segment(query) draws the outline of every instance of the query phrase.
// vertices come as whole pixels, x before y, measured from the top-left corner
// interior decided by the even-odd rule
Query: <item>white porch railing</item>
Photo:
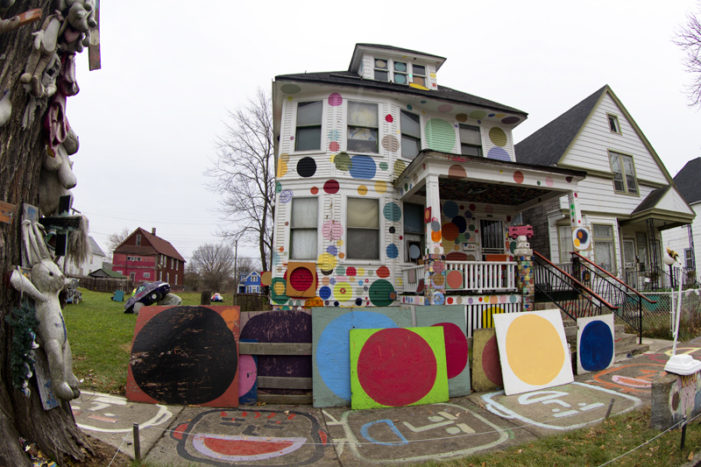
[[[517,263],[506,261],[446,261],[446,292],[455,291],[463,291],[479,293],[487,291],[512,291],[516,289],[516,269]],[[403,270],[404,292],[415,293],[424,277],[424,265],[416,265],[408,267]]]

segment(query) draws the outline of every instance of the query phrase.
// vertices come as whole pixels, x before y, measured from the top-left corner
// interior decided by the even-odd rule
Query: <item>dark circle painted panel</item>
[[[145,324],[134,340],[130,363],[135,382],[146,394],[162,403],[171,404],[201,404],[213,400],[222,395],[233,382],[237,368],[236,340],[224,319],[216,312],[205,307],[171,307],[156,315]]]
[[[612,360],[614,347],[613,342],[613,337],[610,327],[602,321],[590,321],[584,328],[581,335],[579,349],[581,367],[588,371],[597,371],[602,370],[608,367]]]

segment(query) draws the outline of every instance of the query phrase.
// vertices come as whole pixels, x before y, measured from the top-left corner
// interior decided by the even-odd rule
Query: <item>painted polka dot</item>
[[[334,245],[330,245],[326,248],[326,252],[332,255],[337,255],[338,251],[337,247]]]
[[[340,146],[338,142],[337,141],[333,141],[329,143],[329,150],[333,152],[335,152],[339,150],[340,148]]]
[[[474,111],[472,111],[469,115],[469,117],[478,120],[483,119],[486,115],[486,111],[476,110]]]
[[[360,185],[357,189],[358,194],[364,196],[367,194],[368,190],[367,186],[363,185]]]
[[[505,339],[506,353],[509,365],[515,376],[524,382],[531,385],[544,385],[550,383],[560,372],[565,361],[565,354],[560,336],[551,322],[544,318],[534,314],[525,313],[512,321],[508,328]],[[531,345],[533,336],[538,336],[538,346]]]
[[[467,121],[468,117],[467,114],[463,113],[460,113],[455,116],[456,121],[461,122],[461,123]]]
[[[515,171],[513,175],[513,178],[515,182],[519,184],[523,183],[524,179],[524,176],[522,172],[520,171]]]
[[[456,164],[453,165],[449,167],[448,176],[451,178],[466,178],[467,176],[466,170],[463,166]]]
[[[337,262],[337,260],[335,256],[328,253],[322,253],[317,259],[317,263],[319,268],[324,275],[328,275],[332,274]]]
[[[291,190],[284,190],[280,193],[279,197],[279,201],[284,204],[285,204],[291,201],[293,195]]]
[[[341,105],[343,101],[342,97],[339,93],[333,92],[335,93],[330,94],[328,98],[328,104],[331,106],[339,106]]]
[[[457,238],[459,234],[459,230],[457,226],[451,222],[452,223],[447,223],[443,224],[442,229],[442,237],[449,241],[453,241]]]
[[[520,120],[520,118],[513,116],[509,116],[502,119],[501,122],[505,124],[514,124],[519,122]]]
[[[407,165],[404,161],[398,160],[394,162],[393,168],[393,172],[395,177],[399,177],[403,172],[406,169]]]
[[[487,158],[497,160],[509,162],[511,159],[508,152],[504,149],[500,147],[494,147],[489,150],[487,154]]]
[[[426,142],[428,148],[439,151],[446,152],[451,152],[455,145],[455,131],[452,124],[442,119],[433,118],[428,120],[425,126]]]
[[[388,258],[392,259],[397,258],[398,254],[398,249],[396,245],[394,244],[388,244],[386,248],[386,254]]]
[[[373,305],[378,306],[386,306],[391,304],[396,298],[396,293],[391,283],[384,279],[378,279],[372,283],[369,289],[369,298]]]
[[[318,194],[319,188],[315,186],[314,186],[310,188],[310,193],[314,195]]]
[[[323,188],[324,192],[325,192],[329,194],[334,194],[338,192],[339,190],[339,183],[338,181],[334,179],[329,179],[331,180],[328,180],[324,183]]]
[[[457,215],[458,213],[458,204],[453,201],[446,201],[443,206],[443,214],[447,217],[451,217],[451,218]]]
[[[295,94],[301,91],[300,87],[294,84],[286,84],[282,86],[281,87],[281,91],[286,94]]]
[[[388,165],[386,161],[385,163],[384,161],[379,164],[379,168],[384,171],[386,171],[388,169]]]
[[[343,233],[343,229],[342,225],[338,222],[334,221],[326,221],[322,226],[322,234],[325,239],[333,241],[334,240],[338,240],[342,237]]]
[[[498,146],[505,146],[507,142],[507,136],[505,132],[501,128],[497,127],[492,127],[489,132],[489,137],[492,143]]]
[[[448,288],[453,289],[461,289],[463,285],[463,276],[461,271],[456,270],[448,271],[446,276],[446,280]]]
[[[334,298],[340,301],[347,301],[352,299],[352,289],[351,285],[347,282],[338,282],[334,287]]]
[[[392,123],[393,121],[393,116],[391,114],[387,114],[385,117],[385,121],[389,123]]]
[[[297,166],[297,172],[299,176],[304,177],[309,177],[313,176],[316,172],[317,167],[315,162],[313,158],[309,157],[304,157],[298,161]]]
[[[351,159],[349,155],[345,152],[340,152],[334,156],[333,161],[336,169],[344,171],[348,171],[351,166]]]
[[[392,135],[387,135],[382,138],[381,143],[382,147],[388,151],[395,152],[399,150],[399,142],[398,138]],[[385,164],[385,170],[386,168],[386,162]]]
[[[370,156],[360,155],[356,155],[351,158],[350,174],[353,178],[362,179],[372,179],[376,173],[376,165],[374,161]]]
[[[394,203],[395,202],[391,202],[386,204],[383,208],[383,212],[385,219],[394,222],[398,222],[401,218],[401,210],[398,204]]]
[[[452,111],[453,110],[453,106],[449,104],[442,104],[438,106],[438,111],[442,113],[447,113]]]
[[[384,181],[380,180],[379,180],[375,182],[374,187],[376,192],[380,194],[387,192],[388,188],[388,183]]]

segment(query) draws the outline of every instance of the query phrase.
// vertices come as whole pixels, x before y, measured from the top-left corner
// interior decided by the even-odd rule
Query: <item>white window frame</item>
[[[611,133],[622,134],[620,124],[617,115],[612,114],[608,113],[610,114],[607,114],[607,122]]]
[[[294,154],[313,153],[317,153],[321,151],[324,146],[324,137],[323,130],[326,108],[324,104],[324,99],[320,98],[316,99],[306,99],[295,102],[294,121],[294,140],[292,149]],[[297,131],[299,126],[298,123],[298,110],[300,104],[305,104],[314,103],[317,102],[321,103],[321,114],[319,124],[320,133],[319,138],[319,149],[307,149],[297,150],[297,142],[298,138]],[[318,125],[303,125],[302,128],[308,128],[315,127]]]
[[[422,134],[421,117],[419,114],[401,109],[400,112],[400,158],[407,160],[413,160],[418,154],[422,148]],[[404,132],[403,124],[401,124],[402,120],[402,115],[406,113],[414,116],[418,118],[419,134],[418,138],[415,136]],[[409,138],[418,140],[418,150],[417,154],[412,157],[408,157],[403,154],[404,149],[403,140],[405,136]]]
[[[379,264],[381,260],[386,260],[385,255],[386,253],[383,249],[382,233],[384,230],[383,216],[381,210],[381,199],[363,196],[346,196],[344,202],[346,216],[344,220],[345,222],[345,238],[344,243],[346,247],[345,258],[348,262],[370,264]],[[377,231],[378,245],[377,258],[372,259],[368,258],[357,258],[350,255],[348,250],[349,242],[348,234],[349,230],[348,213],[348,205],[350,199],[371,199],[377,201],[378,211],[378,227]]]
[[[613,183],[614,192],[633,196],[639,196],[639,184],[637,178],[635,167],[635,162],[633,156],[613,150],[608,150],[611,171],[614,176]],[[616,174],[615,165],[613,159],[613,155],[617,156],[618,168],[621,175],[623,186],[623,190],[616,189],[616,180],[615,178]],[[625,169],[625,163],[623,162],[625,158],[629,158],[632,169],[632,174],[628,174]],[[635,182],[635,190],[631,191],[628,181],[628,176],[631,176]]]
[[[345,138],[346,151],[356,154],[375,156],[379,155],[382,135],[381,130],[382,127],[380,111],[381,113],[381,106],[379,102],[371,100],[357,99],[348,100],[345,109],[346,121],[345,129],[346,133]],[[349,138],[350,134],[349,129],[350,127],[357,128],[375,128],[373,127],[363,127],[355,125],[350,125],[350,112],[349,108],[351,103],[375,105],[377,110],[377,137],[376,152],[368,152],[353,150],[348,147]]]
[[[618,269],[617,247],[616,243],[617,237],[616,225],[603,222],[592,222],[592,237],[594,261],[602,267],[605,267],[599,264],[599,261],[596,257],[596,244],[609,243],[610,241],[612,263],[608,271],[616,276]],[[611,237],[601,237],[596,235],[596,226],[609,227],[611,231]]]
[[[310,227],[301,227],[293,229],[292,225],[292,221],[290,218],[289,229],[289,233],[288,237],[289,241],[289,252],[291,260],[314,260],[318,257],[320,244],[319,237],[319,216],[320,210],[319,206],[320,202],[320,198],[311,196],[301,196],[297,197],[293,197],[290,203],[290,217],[292,217],[293,210],[292,205],[296,200],[307,199],[315,199],[317,204],[316,221],[316,225],[314,229],[316,232],[316,251],[314,255],[310,257],[294,256],[293,243],[293,230],[312,230]]]
[[[372,79],[377,81],[388,82],[405,86],[415,83],[414,80],[414,65],[422,66],[424,69],[424,73],[416,75],[424,78],[424,84],[415,84],[428,88],[428,65],[421,63],[414,64],[407,59],[406,60],[374,56],[373,59],[373,74]],[[395,62],[406,64],[407,68],[406,72],[400,72],[396,73],[406,76],[406,83],[397,83],[395,80]],[[378,70],[386,72],[388,77],[387,81],[379,80],[375,76],[375,71]],[[376,67],[376,60],[384,60],[387,64],[387,68],[386,70]]]
[[[465,124],[460,123],[458,128],[458,132],[460,149],[460,154],[465,155],[477,157],[484,157],[483,147],[482,142],[482,131],[481,126],[477,125]],[[462,141],[461,132],[461,128],[472,129],[477,129],[479,134],[480,142],[479,146],[472,143],[464,142]],[[478,149],[478,155],[466,154],[463,153],[463,145]]]

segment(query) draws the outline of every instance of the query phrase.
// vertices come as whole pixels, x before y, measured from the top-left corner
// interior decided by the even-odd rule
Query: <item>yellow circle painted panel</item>
[[[533,386],[548,384],[560,373],[565,360],[565,354],[560,336],[550,321],[539,316],[531,314],[525,314],[513,320],[507,331],[505,340],[507,360],[515,376],[524,382]]]

